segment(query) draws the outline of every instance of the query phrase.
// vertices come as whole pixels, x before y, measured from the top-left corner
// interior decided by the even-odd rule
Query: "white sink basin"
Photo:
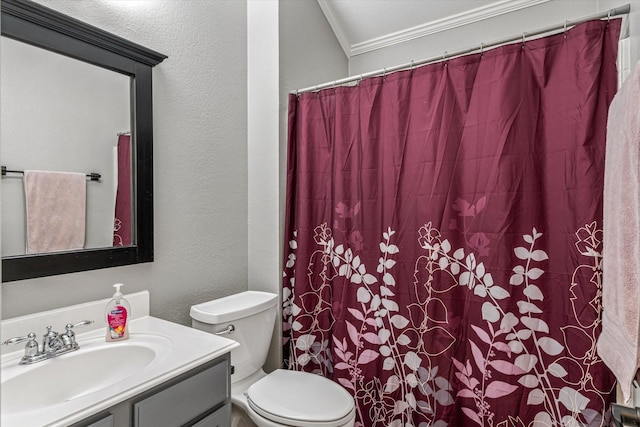
[[[238,345],[235,341],[148,316],[131,320],[129,340],[106,343],[103,329],[76,334],[79,350],[31,365],[18,365],[24,352],[19,345],[16,350],[2,356],[0,379],[1,394],[0,426],[5,427],[66,427],[133,397],[202,364],[230,351]]]
[[[89,395],[136,375],[142,375],[147,367],[158,361],[159,356],[170,353],[172,344],[170,340],[161,336],[148,334],[136,334],[129,341],[115,342],[105,342],[104,338],[96,338],[82,342],[79,350],[55,358],[29,365],[18,365],[16,359],[2,364],[2,413],[7,414],[36,410],[60,404]]]

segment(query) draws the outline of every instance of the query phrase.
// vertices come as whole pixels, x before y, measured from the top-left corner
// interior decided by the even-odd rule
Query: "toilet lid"
[[[320,424],[327,427],[340,426],[354,414],[355,407],[353,398],[344,388],[330,380],[319,375],[307,373],[278,369],[250,386],[247,392],[248,402],[252,409],[260,415],[270,420],[281,424],[305,427]]]

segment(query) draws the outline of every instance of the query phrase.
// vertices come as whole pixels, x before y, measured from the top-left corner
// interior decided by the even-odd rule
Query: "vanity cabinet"
[[[229,427],[231,411],[230,394],[230,355],[228,353],[213,360],[114,406],[72,426],[75,427]]]

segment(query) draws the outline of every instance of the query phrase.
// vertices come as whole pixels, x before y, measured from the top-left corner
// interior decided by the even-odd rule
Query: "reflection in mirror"
[[[102,176],[99,182],[81,181],[82,176],[75,175],[77,188],[86,190],[86,236],[84,249],[25,254],[24,243],[11,243],[5,248],[4,240],[15,232],[15,242],[25,241],[24,225],[15,230],[12,225],[25,221],[24,194],[20,195],[21,181],[27,182],[26,175],[8,173],[0,182],[3,190],[12,201],[3,200],[2,223],[3,242],[2,255],[2,281],[5,282],[154,261],[153,228],[153,147],[152,68],[168,57],[149,49],[28,0],[1,0],[1,35],[11,40],[10,51],[22,42],[58,58],[50,65],[44,66],[40,59],[32,59],[44,73],[32,78],[59,77],[61,81],[15,83],[28,86],[6,88],[10,93],[21,90],[17,95],[26,99],[16,101],[16,110],[12,110],[13,101],[6,98],[4,84],[2,89],[2,165],[17,171],[40,169],[84,174],[96,172]],[[120,247],[110,246],[113,220],[115,166],[113,150],[117,140],[117,133],[130,130],[130,167],[125,170],[132,176],[119,182],[129,181],[132,197],[124,199],[130,202],[130,243]],[[76,79],[71,72],[51,71],[68,60],[83,75]],[[16,73],[12,66],[5,69],[4,53],[6,41],[2,41],[2,81],[5,73]],[[52,98],[45,100],[28,99],[39,92],[52,94]],[[22,196],[22,207],[5,215],[5,205],[20,204]],[[63,88],[71,80],[75,80],[76,86]],[[58,124],[56,129],[38,126]],[[26,60],[22,55],[13,61]],[[62,141],[71,145],[61,146]]]
[[[0,41],[0,109],[2,116],[0,159],[9,170],[31,170],[97,173],[101,175],[100,181],[86,180],[86,204],[83,248],[111,247],[114,239],[114,218],[118,163],[117,149],[118,133],[131,128],[130,93],[131,80],[128,76],[1,36]],[[2,256],[22,255],[26,253],[26,220],[24,175],[17,173],[8,173],[2,179]],[[38,220],[31,209],[31,221]],[[119,185],[131,185],[128,181]],[[127,200],[127,206],[131,206],[131,200]],[[130,177],[131,165],[127,167]]]

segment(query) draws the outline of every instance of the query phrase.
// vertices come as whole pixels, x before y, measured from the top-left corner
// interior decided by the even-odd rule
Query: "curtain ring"
[[[484,47],[482,41],[480,44],[480,52],[482,58],[484,54]]]
[[[411,60],[410,63],[410,68],[412,72],[414,69],[414,60]]]
[[[610,22],[611,14],[611,10],[609,10],[607,16],[607,20],[608,24]]]
[[[564,29],[563,33],[564,35],[564,39],[567,39],[567,28],[568,22],[566,19],[564,22]]]
[[[383,68],[383,80],[386,80],[386,68]]]
[[[527,33],[523,32],[522,37],[522,44],[521,49],[524,49],[525,47],[525,43],[526,39],[525,38],[526,34]]]

